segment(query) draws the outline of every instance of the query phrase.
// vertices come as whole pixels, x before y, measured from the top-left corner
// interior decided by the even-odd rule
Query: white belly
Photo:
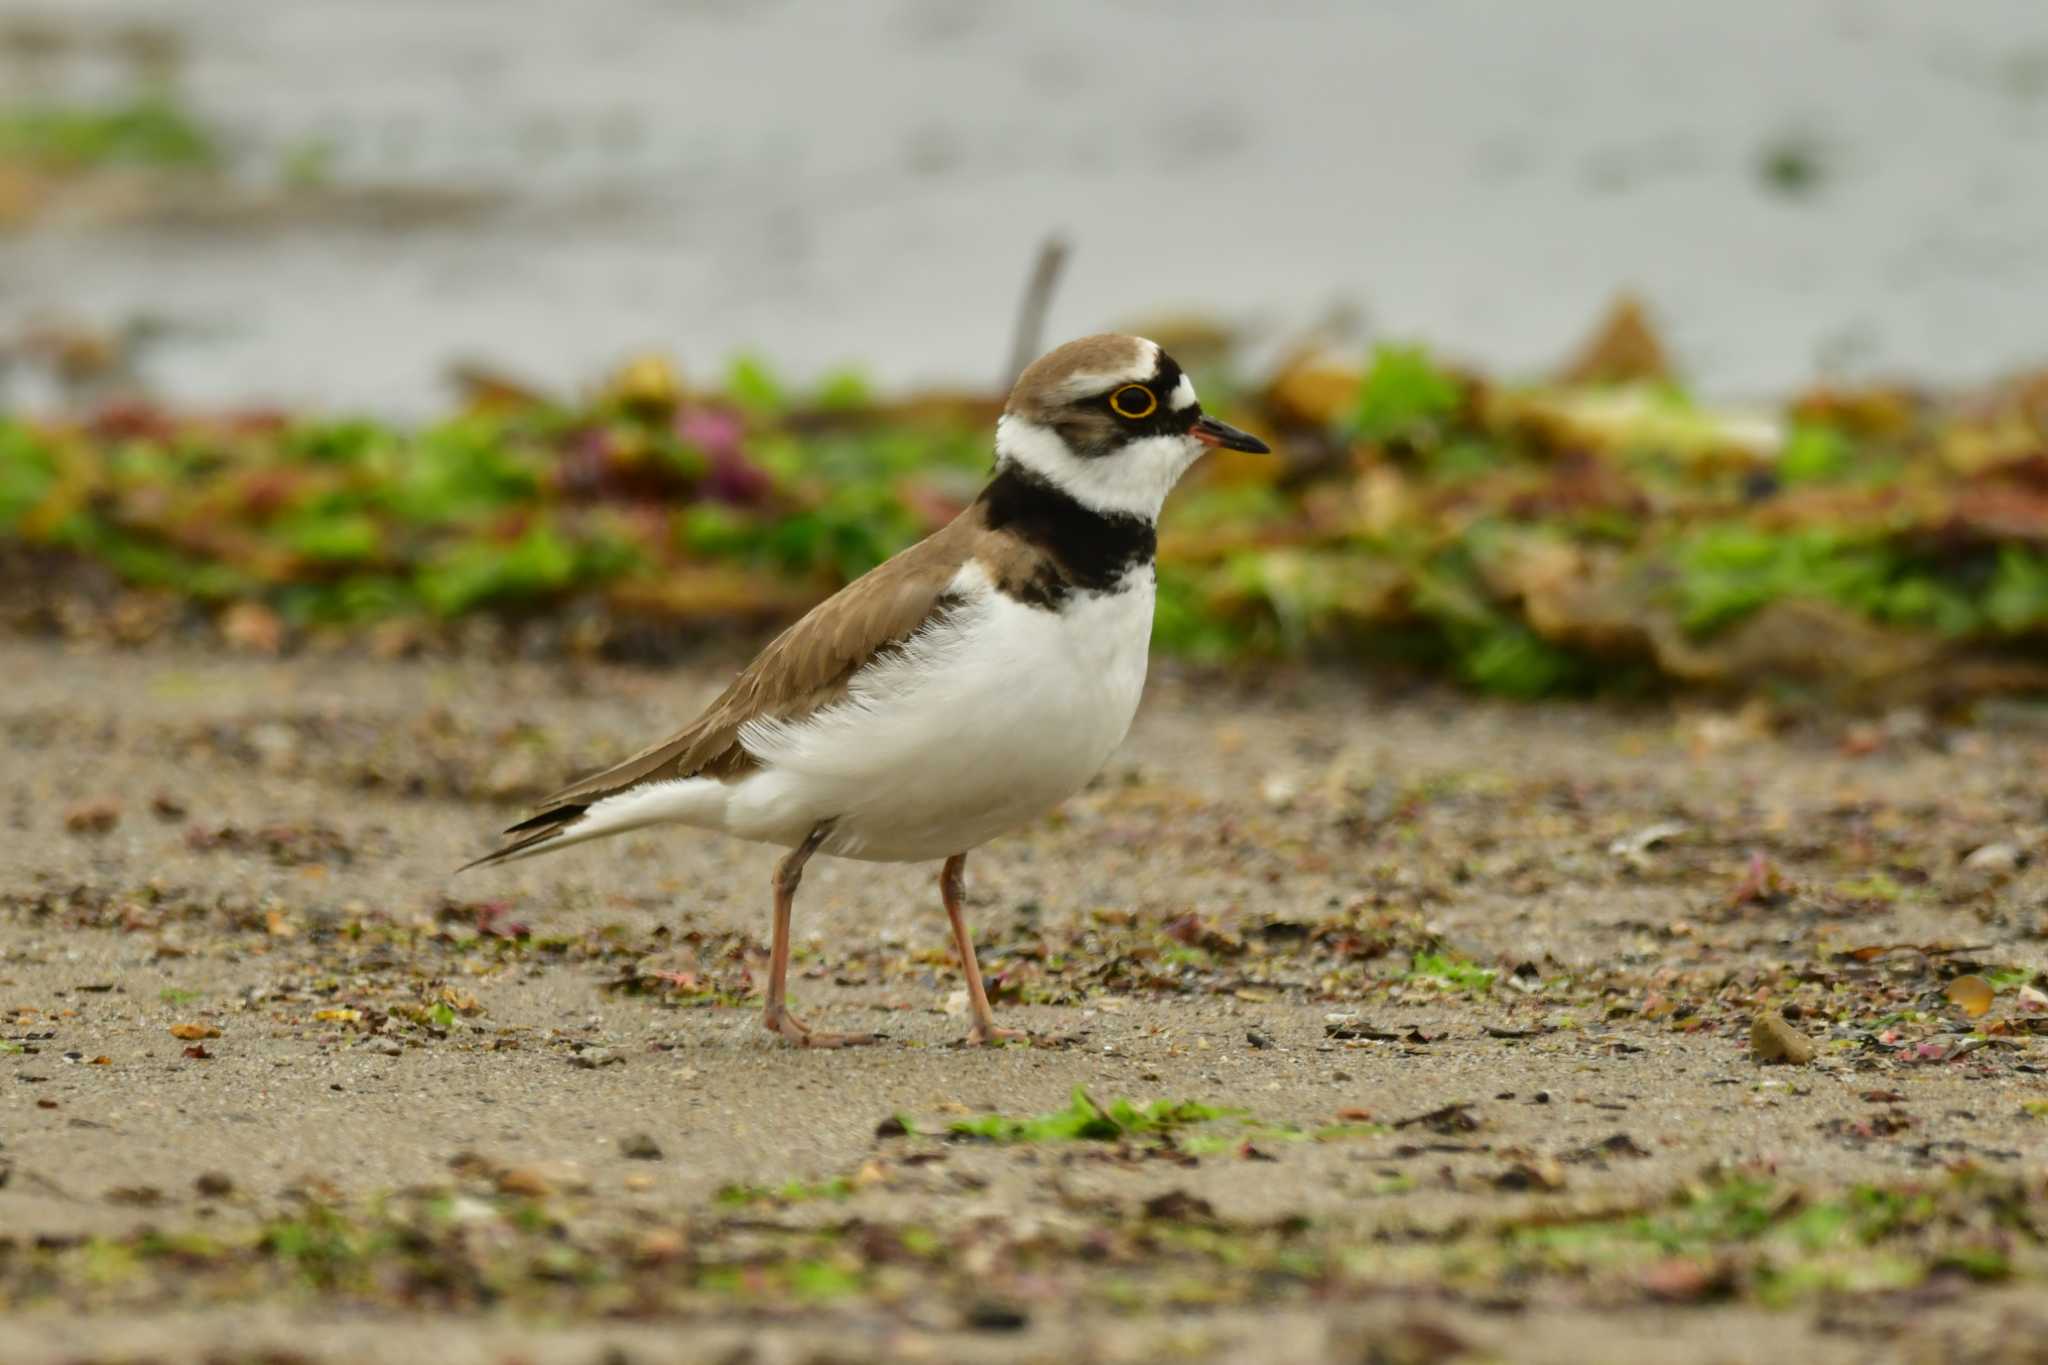
[[[1132,573],[1120,593],[1070,598],[1059,612],[1026,606],[988,588],[976,565],[953,585],[966,600],[940,629],[915,637],[908,647],[858,676],[847,699],[802,722],[749,725],[741,741],[765,766],[726,790],[717,826],[743,837],[794,846],[824,819],[836,821],[824,852],[879,861],[921,861],[963,852],[1044,812],[1088,782],[1126,735],[1143,689],[1154,597],[1151,567]]]

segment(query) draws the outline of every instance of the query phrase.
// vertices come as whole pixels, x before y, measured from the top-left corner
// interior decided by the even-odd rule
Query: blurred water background
[[[158,89],[210,131],[220,162],[202,189],[79,192],[21,213],[0,234],[0,338],[52,321],[149,333],[141,372],[155,390],[189,402],[265,401],[413,415],[445,404],[447,364],[468,357],[565,385],[653,347],[698,373],[749,347],[800,376],[850,361],[885,383],[996,381],[1029,258],[1050,229],[1076,247],[1049,325],[1053,337],[1185,310],[1240,323],[1273,344],[1336,317],[1365,337],[1424,337],[1450,355],[1512,373],[1552,363],[1622,286],[1642,292],[1699,388],[1723,396],[1786,391],[1819,375],[1973,379],[2048,356],[2048,7],[2037,0],[1718,0],[1271,0],[1267,3],[932,0],[832,4],[763,0],[10,0],[0,6],[0,105],[84,105]],[[15,401],[46,397],[17,374]]]

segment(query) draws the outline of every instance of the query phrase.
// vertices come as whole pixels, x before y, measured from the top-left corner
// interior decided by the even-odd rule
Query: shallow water
[[[7,79],[72,94],[105,84],[104,39],[125,23],[162,24],[178,37],[178,87],[230,137],[238,182],[262,188],[296,152],[319,145],[333,187],[477,194],[474,207],[252,215],[198,227],[44,228],[0,242],[0,335],[54,313],[105,324],[147,314],[177,329],[147,360],[152,383],[189,400],[266,399],[417,413],[445,401],[444,364],[463,355],[567,385],[642,347],[669,349],[698,373],[751,346],[800,375],[852,360],[886,381],[994,380],[1035,243],[1057,228],[1077,249],[1048,328],[1053,338],[1187,307],[1246,322],[1271,341],[1347,307],[1377,336],[1415,336],[1485,365],[1528,371],[1560,356],[1620,286],[1644,293],[1701,386],[1721,394],[1784,390],[1822,372],[1966,379],[2048,357],[2048,8],[2035,1],[1647,4],[1632,0],[1201,3],[656,3],[652,0],[296,0],[7,0],[0,23],[45,22],[76,42]],[[1795,191],[1764,170],[1774,151],[1813,182]]]

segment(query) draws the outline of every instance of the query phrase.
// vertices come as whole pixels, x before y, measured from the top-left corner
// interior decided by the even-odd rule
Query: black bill
[[[1207,446],[1252,453],[1270,453],[1270,448],[1266,443],[1246,432],[1222,422],[1211,416],[1204,415],[1198,419],[1190,429],[1189,434]]]

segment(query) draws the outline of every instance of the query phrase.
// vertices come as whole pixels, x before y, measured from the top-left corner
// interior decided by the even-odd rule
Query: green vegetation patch
[[[1179,489],[1161,527],[1155,640],[1162,649],[1205,661],[1330,656],[1437,671],[1484,691],[1525,698],[1670,685],[1958,693],[2048,687],[2048,498],[2039,491],[2048,420],[2020,386],[1945,404],[1885,392],[1804,394],[1776,411],[1722,412],[1694,402],[1673,380],[1502,386],[1452,368],[1417,346],[1382,346],[1358,369],[1290,367],[1260,384],[1225,367],[1204,389],[1237,396],[1228,416],[1273,439],[1278,457],[1216,456]],[[262,413],[186,415],[135,404],[63,421],[0,416],[0,543],[99,569],[168,609],[122,617],[128,636],[146,619],[210,620],[237,643],[284,649],[307,634],[392,627],[424,641],[470,617],[557,622],[556,646],[634,653],[654,626],[781,622],[950,519],[970,501],[989,467],[996,403],[984,394],[881,400],[853,373],[799,386],[748,356],[711,386],[688,386],[659,358],[641,358],[579,401],[482,383],[464,410],[418,427]],[[24,620],[63,630],[91,629],[65,572],[32,574]]]
[[[842,1177],[812,1182],[795,1180],[773,1187],[750,1184],[734,1184],[721,1187],[715,1197],[719,1204],[732,1207],[744,1207],[756,1205],[784,1206],[819,1201],[842,1201],[852,1196],[855,1188],[850,1180]]]
[[[1318,1199],[1314,1214],[1258,1223],[1233,1222],[1187,1193],[1101,1202],[1046,1223],[957,1216],[943,1203],[915,1221],[871,1216],[819,1223],[765,1221],[753,1207],[771,1197],[752,1193],[684,1222],[594,1219],[578,1199],[451,1191],[394,1196],[355,1207],[308,1204],[247,1226],[204,1224],[110,1236],[0,1238],[0,1309],[58,1304],[96,1310],[267,1298],[419,1311],[693,1318],[776,1306],[796,1308],[860,1296],[881,1309],[914,1315],[992,1295],[1114,1309],[1234,1305],[1401,1285],[1483,1302],[1567,1288],[1609,1304],[1729,1299],[1777,1309],[1826,1295],[1914,1289],[1942,1278],[2033,1283],[2048,1277],[2048,1201],[2038,1179],[1965,1170],[1922,1180],[1813,1189],[1752,1172],[1721,1172],[1630,1210],[1562,1217],[1544,1200],[1490,1221],[1384,1235],[1388,1205],[1411,1187],[1385,1180],[1355,1207],[1342,1198]]]
[[[1252,1142],[1339,1141],[1382,1134],[1388,1130],[1382,1125],[1362,1122],[1334,1124],[1311,1128],[1256,1119],[1246,1110],[1213,1106],[1198,1101],[1161,1099],[1141,1103],[1123,1097],[1101,1104],[1077,1086],[1066,1109],[1028,1116],[988,1115],[950,1121],[945,1130],[949,1136],[1006,1144],[1095,1142],[1149,1145],[1199,1156],[1239,1149]],[[919,1131],[906,1122],[906,1132]]]
[[[1162,1099],[1143,1104],[1121,1097],[1104,1106],[1077,1087],[1067,1108],[1042,1115],[1019,1117],[992,1115],[952,1121],[946,1129],[950,1134],[1001,1143],[1029,1143],[1086,1141],[1114,1142],[1147,1137],[1170,1137],[1189,1128],[1220,1120],[1245,1118],[1245,1111],[1215,1107],[1191,1100],[1173,1101]]]
[[[203,167],[217,162],[220,153],[216,141],[204,124],[169,93],[153,92],[102,105],[27,104],[0,108],[0,161],[23,161],[62,172],[112,165],[134,165],[179,168]]]
[[[1936,1274],[1951,1273],[1982,1281],[2048,1272],[2048,1224],[2026,1182],[1968,1170],[1923,1184],[1861,1185],[1822,1194],[1755,1174],[1733,1173],[1690,1187],[1660,1207],[1631,1214],[1502,1229],[1501,1246],[1509,1274],[1601,1275],[1641,1266],[1645,1254],[1671,1259],[1646,1279],[1652,1288],[1681,1297],[1751,1296],[1768,1306],[1781,1306],[1815,1293],[1907,1289]]]
[[[1448,953],[1429,952],[1417,955],[1409,972],[1409,979],[1429,982],[1449,991],[1482,995],[1490,992],[1499,973]]]

